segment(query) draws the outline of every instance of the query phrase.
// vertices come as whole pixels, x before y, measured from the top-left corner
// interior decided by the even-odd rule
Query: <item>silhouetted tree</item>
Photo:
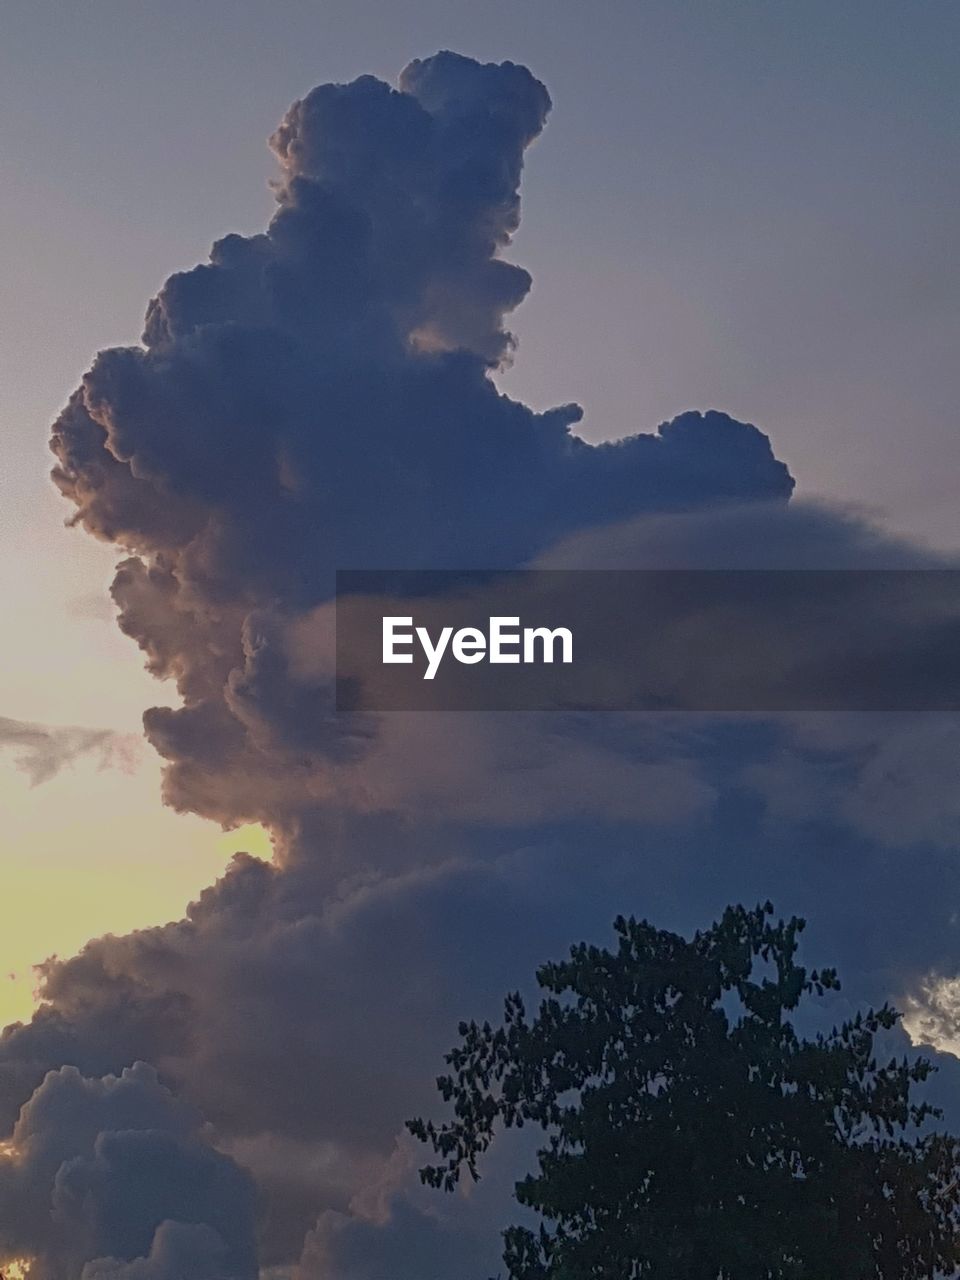
[[[504,1232],[504,1262],[513,1280],[633,1280],[647,1276],[670,1280],[904,1280],[953,1273],[960,1258],[958,1182],[960,1143],[927,1123],[940,1112],[911,1096],[934,1068],[927,1060],[877,1062],[874,1037],[894,1026],[899,1015],[889,1006],[867,1012],[813,1040],[799,1036],[789,1017],[804,997],[840,987],[833,970],[808,972],[795,961],[802,920],[774,923],[768,904],[758,909],[729,908],[718,923],[689,940],[634,920],[616,920],[617,948],[575,945],[567,962],[543,965],[537,979],[548,995],[530,1021],[519,993],[507,996],[503,1026],[463,1022],[438,1086],[454,1117],[444,1124],[410,1120],[411,1133],[432,1145],[441,1162],[420,1171],[425,1184],[452,1191],[464,1166],[472,1177],[498,1126],[540,1125],[548,1137],[538,1156],[538,1170],[517,1183],[516,1199],[542,1217],[539,1232],[514,1225]]]

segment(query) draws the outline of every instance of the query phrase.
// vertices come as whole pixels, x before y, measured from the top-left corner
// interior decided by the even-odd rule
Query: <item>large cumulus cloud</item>
[[[335,567],[493,567],[519,564],[564,534],[647,510],[674,510],[723,501],[788,498],[794,482],[761,433],[720,413],[686,413],[653,433],[594,448],[570,432],[581,411],[571,405],[538,414],[498,393],[489,372],[512,348],[503,320],[530,288],[530,276],[501,256],[519,222],[519,183],[524,150],[542,129],[550,104],[546,90],[524,67],[488,66],[446,52],[406,68],[397,90],[369,76],[347,85],[322,85],[292,107],[271,141],[281,167],[275,216],[265,234],[219,240],[209,263],[171,278],[150,306],[142,346],[102,352],[54,428],[55,480],[76,508],[75,521],[132,552],[113,584],[122,627],[144,648],[151,670],[178,683],[184,706],[147,713],[147,734],[168,763],[165,792],[171,803],[227,822],[263,820],[288,844],[313,817],[326,763],[359,749],[325,714],[325,690],[291,686],[278,636],[288,621],[329,597]]]
[[[165,798],[228,825],[258,819],[277,837],[275,865],[241,855],[179,922],[90,943],[78,956],[45,964],[38,1013],[0,1041],[0,1118],[12,1139],[0,1181],[0,1219],[19,1214],[20,1234],[0,1239],[6,1254],[34,1254],[52,1279],[153,1280],[247,1276],[253,1264],[250,1170],[260,1190],[259,1257],[319,1280],[481,1274],[510,1190],[506,1163],[486,1205],[431,1210],[416,1194],[415,1154],[400,1138],[403,1117],[430,1105],[433,1074],[461,1015],[495,1016],[499,996],[577,936],[601,937],[615,912],[632,910],[677,928],[697,927],[731,899],[769,897],[812,916],[816,961],[839,962],[851,976],[851,997],[885,995],[948,969],[957,944],[953,864],[960,814],[922,762],[936,757],[945,782],[956,758],[951,727],[904,719],[811,718],[742,724],[727,718],[404,716],[341,724],[329,712],[331,581],[336,567],[732,567],[919,567],[936,561],[854,515],[786,502],[794,483],[760,431],[717,412],[688,414],[615,445],[589,446],[574,434],[575,405],[538,414],[500,394],[491,376],[514,348],[504,320],[531,286],[527,273],[503,258],[518,224],[520,167],[550,108],[546,90],[526,69],[442,55],[409,66],[395,89],[372,78],[318,88],[292,107],[272,140],[281,168],[275,217],[263,235],[218,240],[208,263],[171,278],[149,308],[142,345],[102,352],[54,427],[55,478],[81,526],[124,552],[112,589],[121,621],[158,677],[176,680],[183,705],[147,711],[146,734],[167,762]],[[58,1147],[40,1118],[61,1094],[65,1119]],[[146,1100],[120,1123],[109,1109],[124,1091]],[[59,1226],[42,1229],[55,1199]]]
[[[19,1114],[8,1148],[0,1158],[0,1254],[31,1258],[31,1273],[40,1279],[112,1274],[132,1262],[131,1274],[164,1274],[156,1268],[175,1249],[189,1272],[194,1258],[205,1263],[215,1256],[219,1266],[217,1278],[238,1280],[255,1274],[253,1187],[248,1177],[230,1158],[206,1144],[199,1115],[160,1084],[154,1068],[138,1062],[115,1076],[87,1079],[72,1065],[49,1073]]]

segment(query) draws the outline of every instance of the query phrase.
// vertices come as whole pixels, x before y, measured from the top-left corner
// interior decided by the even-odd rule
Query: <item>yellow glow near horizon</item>
[[[0,757],[0,805],[4,813],[0,845],[0,1025],[29,1018],[35,1005],[36,965],[52,955],[64,957],[77,953],[90,938],[164,923],[180,917],[189,901],[219,876],[235,850],[266,858],[270,856],[269,838],[261,826],[249,826],[225,833],[211,823],[165,809],[159,801],[159,762],[149,754],[133,775],[97,768],[93,762],[79,761],[48,782],[33,788],[8,758]]]
[[[269,859],[270,841],[259,825],[224,833],[213,823],[165,809],[160,800],[160,760],[142,738],[141,714],[145,706],[178,703],[175,690],[144,672],[142,656],[112,621],[107,590],[117,556],[114,550],[61,526],[63,512],[49,493],[39,504],[35,521],[0,524],[0,584],[5,608],[0,650],[0,716],[53,727],[72,726],[111,730],[143,748],[103,769],[95,752],[66,764],[52,779],[34,787],[16,762],[26,752],[15,744],[0,751],[0,1025],[29,1018],[35,1006],[36,965],[52,955],[71,956],[93,937],[159,924],[181,917],[188,902],[218,877],[237,849]]]
[[[31,1269],[31,1263],[30,1259],[23,1257],[14,1258],[2,1264],[2,1272],[0,1272],[5,1280],[27,1280]]]

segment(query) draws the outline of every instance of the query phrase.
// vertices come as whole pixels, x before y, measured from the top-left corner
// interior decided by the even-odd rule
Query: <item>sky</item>
[[[958,9],[948,2],[0,4],[0,579],[6,604],[0,669],[0,1022],[20,1021],[0,1045],[0,1109],[19,1152],[17,1174],[0,1166],[0,1204],[29,1205],[18,1235],[0,1227],[0,1257],[34,1257],[35,1275],[124,1275],[143,1256],[154,1273],[201,1254],[212,1278],[299,1266],[303,1280],[376,1280],[385,1257],[419,1280],[454,1272],[502,1211],[506,1171],[471,1216],[462,1204],[441,1215],[419,1201],[401,1123],[470,1002],[484,1007],[579,931],[601,931],[626,898],[680,928],[702,923],[738,893],[787,896],[821,915],[817,944],[839,949],[854,973],[850,999],[896,996],[918,1039],[957,1044],[956,764],[960,756],[951,719],[810,720],[768,726],[523,723],[480,716],[379,726],[371,741],[342,738],[321,712],[334,568],[405,557],[413,565],[732,563],[939,565],[958,554]],[[67,1208],[55,1240],[37,1230],[58,1168],[72,1159],[105,1203],[129,1159],[144,1178],[145,1219],[90,1243]],[[130,1130],[166,1134],[188,1178],[216,1166],[225,1195],[184,1220],[159,1159],[93,1147],[122,1111]],[[518,65],[475,73],[471,62],[426,63],[406,74],[397,95],[379,85],[306,97],[366,74],[392,86],[410,61],[444,50]],[[480,975],[448,918],[484,921],[501,952]],[[593,444],[657,431],[657,446],[580,449],[565,461],[568,430]],[[54,1141],[45,1126],[60,1106],[75,1118]],[[720,410],[712,435],[685,411]],[[275,1099],[257,1098],[253,1083],[271,1078]],[[416,1046],[395,1016],[424,1029]]]

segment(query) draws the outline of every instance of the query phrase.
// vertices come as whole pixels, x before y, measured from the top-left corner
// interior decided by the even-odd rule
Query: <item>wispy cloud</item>
[[[100,768],[115,768],[130,772],[135,768],[140,755],[141,743],[138,737],[109,730],[69,726],[52,726],[0,716],[0,750],[12,750],[16,767],[28,776],[32,787],[49,781],[63,769],[81,757],[93,757]]]

